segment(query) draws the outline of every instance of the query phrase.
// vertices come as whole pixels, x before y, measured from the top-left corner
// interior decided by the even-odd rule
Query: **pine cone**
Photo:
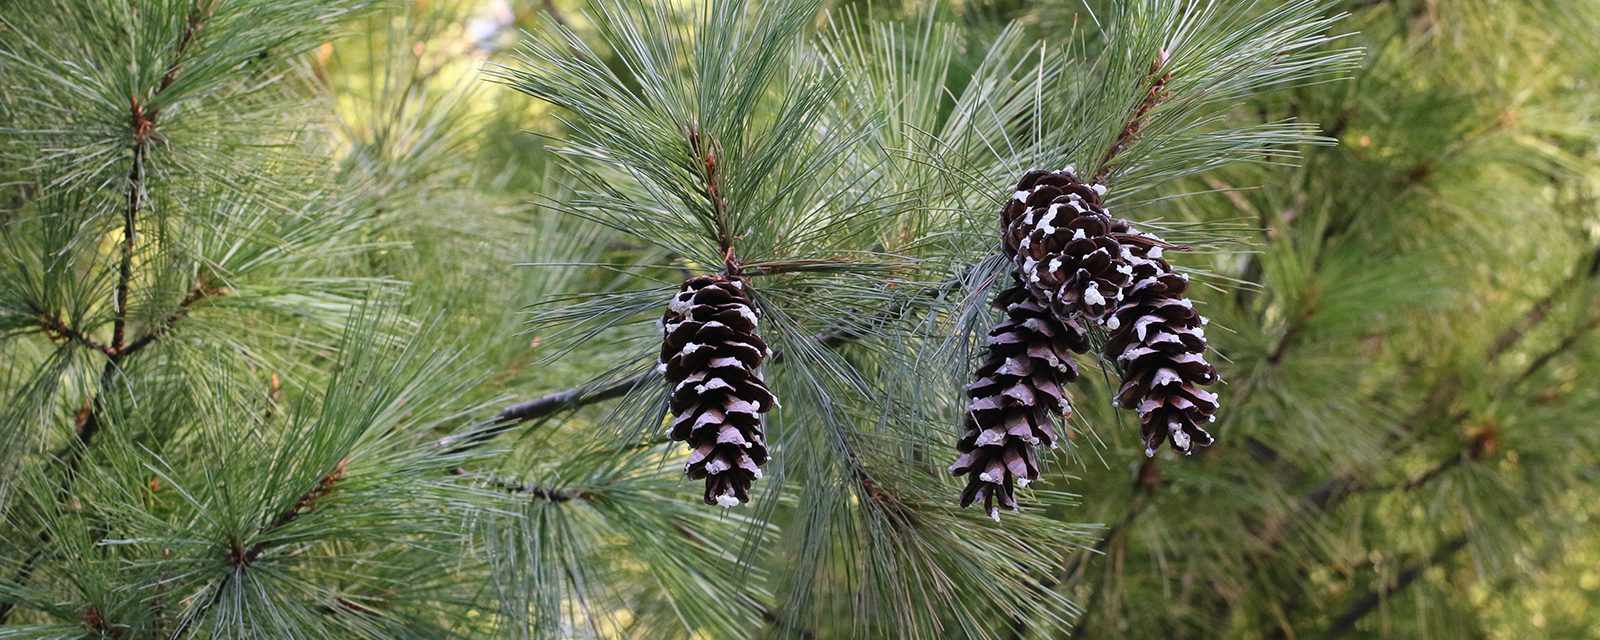
[[[1015,486],[1026,486],[1040,476],[1035,446],[1055,448],[1057,437],[1052,421],[1054,415],[1070,415],[1071,408],[1063,388],[1078,377],[1070,352],[1086,352],[1090,345],[1086,331],[1073,322],[1065,324],[1031,297],[1014,273],[1014,284],[999,295],[994,304],[1006,310],[1006,318],[988,333],[989,360],[977,370],[977,380],[966,388],[970,400],[965,432],[956,445],[963,454],[949,469],[952,475],[967,475],[969,481],[960,499],[963,508],[981,498],[990,517],[998,520],[995,498],[1007,509],[1016,509]]]
[[[1110,234],[1113,221],[1103,205],[1104,186],[1083,183],[1069,167],[1059,172],[1031,171],[1022,178],[1013,197],[1002,210],[1003,242],[1006,252],[1014,261],[1029,292],[1063,320],[1079,315],[1090,321],[1099,322],[1116,306],[1122,290],[1131,282],[1130,271],[1122,256],[1120,244]]]
[[[688,443],[691,451],[685,471],[688,478],[705,480],[704,503],[728,506],[748,502],[750,485],[761,476],[760,466],[769,458],[760,415],[776,405],[776,400],[759,375],[758,369],[769,353],[766,344],[754,333],[758,318],[742,281],[721,275],[695,277],[686,281],[663,316],[663,344],[660,356],[662,371],[672,388],[670,406],[673,417],[670,438]]]
[[[1162,257],[1162,246],[1169,246],[1158,237],[1135,230],[1128,221],[1117,221],[1112,228],[1126,252],[1122,255],[1132,268],[1132,282],[1125,290],[1120,304],[1104,324],[1113,331],[1104,349],[1104,357],[1114,362],[1122,375],[1123,383],[1115,399],[1120,407],[1139,411],[1147,456],[1152,456],[1163,440],[1169,440],[1175,450],[1188,454],[1193,445],[1208,446],[1214,439],[1202,426],[1213,421],[1218,406],[1216,394],[1197,388],[1218,381],[1216,369],[1203,358],[1207,345],[1203,327],[1206,322],[1185,295],[1189,278],[1174,271]]]

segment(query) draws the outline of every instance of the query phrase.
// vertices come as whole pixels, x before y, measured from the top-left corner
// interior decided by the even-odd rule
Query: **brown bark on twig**
[[[337,482],[343,477],[348,460],[341,459],[333,470],[300,496],[293,505],[282,512],[264,529],[262,533],[268,533],[280,529],[315,509],[317,500],[332,492]],[[272,540],[260,540],[250,546],[236,548],[230,555],[230,561],[237,567],[249,566],[265,551],[273,545]]]
[[[1102,183],[1116,168],[1114,162],[1119,154],[1135,144],[1150,112],[1169,97],[1166,87],[1171,78],[1171,73],[1162,71],[1170,54],[1163,49],[1152,63],[1148,75],[1148,88],[1145,96],[1127,118],[1116,140],[1101,160],[1100,165],[1090,179],[1090,183]]]

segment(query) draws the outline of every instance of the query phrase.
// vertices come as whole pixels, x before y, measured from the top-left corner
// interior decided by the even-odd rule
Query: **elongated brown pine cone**
[[[1132,281],[1125,291],[1119,305],[1105,323],[1112,332],[1102,354],[1121,371],[1123,383],[1115,399],[1123,409],[1138,409],[1147,456],[1152,456],[1164,440],[1176,450],[1188,454],[1194,446],[1209,446],[1214,439],[1203,427],[1214,420],[1219,396],[1198,387],[1218,382],[1217,370],[1203,357],[1208,345],[1203,328],[1206,322],[1186,294],[1189,278],[1174,271],[1162,256],[1163,247],[1168,245],[1156,236],[1136,230],[1127,221],[1119,220],[1112,228],[1125,250],[1124,257],[1132,268]]]
[[[762,476],[760,468],[768,459],[761,415],[776,406],[776,400],[757,371],[770,352],[755,331],[759,319],[742,281],[722,275],[693,277],[685,282],[663,317],[663,342],[660,358],[662,370],[671,388],[670,409],[673,416],[670,438],[687,443],[691,450],[686,467],[687,477],[705,480],[704,503],[730,506],[748,502],[751,484]]]
[[[1103,204],[1104,187],[1083,182],[1068,168],[1055,172],[1032,170],[1024,176],[1002,211],[1003,246],[1013,260],[1028,291],[1063,320],[1078,316],[1092,322],[1102,321],[1117,304],[1122,291],[1131,281],[1131,272],[1123,259],[1120,244],[1110,235],[1113,221]]]
[[[970,399],[965,432],[956,445],[962,456],[949,468],[950,474],[967,476],[968,482],[960,500],[963,508],[982,498],[989,517],[999,520],[995,502],[1008,509],[1016,510],[1015,487],[1025,487],[1040,476],[1036,447],[1057,448],[1056,417],[1071,415],[1071,406],[1063,388],[1078,377],[1071,353],[1089,350],[1088,334],[1074,322],[1063,323],[1050,311],[1036,302],[1014,275],[1014,284],[998,295],[994,305],[1005,310],[1006,318],[989,332],[987,361],[977,370],[976,381],[966,388]]]

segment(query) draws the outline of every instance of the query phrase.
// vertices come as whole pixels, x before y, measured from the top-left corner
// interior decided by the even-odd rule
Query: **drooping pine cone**
[[[1070,354],[1089,350],[1089,339],[1083,328],[1070,320],[1065,324],[1046,308],[1038,304],[1014,276],[1014,285],[1000,293],[994,304],[1006,311],[1006,318],[989,332],[987,361],[978,369],[975,382],[966,387],[970,400],[965,432],[956,445],[962,456],[948,469],[952,475],[967,475],[968,483],[960,498],[963,508],[982,498],[989,516],[999,520],[995,500],[1006,509],[1016,509],[1015,487],[1026,486],[1040,476],[1036,447],[1058,447],[1053,419],[1071,414],[1071,406],[1063,388],[1079,375]]]
[[[1119,306],[1104,324],[1113,331],[1104,349],[1104,357],[1113,362],[1122,374],[1123,383],[1115,399],[1120,407],[1139,411],[1147,457],[1152,455],[1165,439],[1175,450],[1188,454],[1194,445],[1207,446],[1214,440],[1203,426],[1212,421],[1218,408],[1217,395],[1199,388],[1219,380],[1216,369],[1203,357],[1207,344],[1203,328],[1206,322],[1186,296],[1189,278],[1176,272],[1162,257],[1162,248],[1168,245],[1156,236],[1136,230],[1126,221],[1118,220],[1112,228],[1125,249],[1124,257],[1132,267],[1132,283],[1126,288]]]
[[[1122,290],[1131,282],[1130,271],[1117,240],[1110,235],[1113,222],[1103,204],[1104,187],[1083,182],[1068,168],[1055,172],[1032,170],[1021,179],[1012,198],[1002,210],[1003,242],[1006,253],[1013,259],[1029,292],[1063,320],[1078,316],[1097,323],[1117,306]]]
[[[742,281],[722,275],[693,277],[685,282],[663,316],[663,342],[660,358],[662,370],[671,388],[670,409],[673,416],[670,438],[687,443],[691,450],[686,467],[687,477],[705,480],[704,503],[730,506],[748,502],[751,484],[762,476],[760,468],[768,459],[761,415],[776,406],[776,399],[761,379],[758,369],[769,353],[767,346],[755,333],[758,317]]]

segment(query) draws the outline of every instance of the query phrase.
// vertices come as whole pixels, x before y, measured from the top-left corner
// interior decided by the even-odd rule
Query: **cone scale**
[[[755,330],[759,319],[742,280],[718,274],[688,279],[672,300],[662,319],[663,341],[659,365],[670,387],[671,440],[687,443],[690,451],[684,472],[689,478],[705,480],[704,502],[709,505],[732,506],[748,502],[751,487],[768,458],[762,416],[777,404],[758,371],[770,352]]]
[[[1061,323],[1053,314],[1035,301],[1014,277],[1014,284],[999,295],[994,305],[1005,310],[1007,317],[990,331],[987,343],[989,354],[985,363],[977,370],[975,382],[967,386],[969,401],[965,431],[956,444],[961,455],[948,471],[968,479],[960,500],[963,508],[981,499],[989,516],[998,520],[998,507],[1016,510],[1015,490],[1039,479],[1038,447],[1059,447],[1054,421],[1072,412],[1064,388],[1079,376],[1071,354],[1088,350],[1088,336],[1080,327]]]
[[[1199,388],[1219,381],[1216,369],[1203,357],[1208,345],[1203,329],[1206,322],[1187,295],[1188,277],[1175,271],[1163,257],[1163,247],[1169,246],[1156,236],[1136,230],[1126,221],[1118,221],[1113,230],[1122,241],[1125,258],[1132,269],[1133,282],[1128,286],[1117,309],[1105,322],[1112,332],[1102,354],[1116,365],[1124,380],[1115,398],[1120,408],[1138,410],[1146,455],[1152,457],[1164,440],[1181,453],[1190,454],[1195,446],[1209,446],[1214,440],[1204,427],[1215,419],[1218,395]]]

